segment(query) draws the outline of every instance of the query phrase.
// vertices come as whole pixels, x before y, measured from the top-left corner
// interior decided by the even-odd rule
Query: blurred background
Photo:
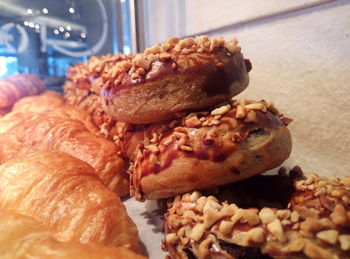
[[[61,91],[66,69],[73,64],[83,62],[93,55],[122,52],[126,53],[143,51],[147,47],[159,43],[172,36],[183,37],[205,34],[212,36],[222,36],[227,39],[235,37],[239,40],[245,57],[250,59],[253,65],[253,69],[250,74],[251,81],[248,89],[239,96],[254,99],[264,99],[272,101],[288,116],[295,119],[290,126],[293,136],[293,153],[288,162],[291,165],[299,164],[307,171],[313,170],[323,174],[350,175],[350,136],[349,132],[350,110],[350,0],[296,0],[292,1],[274,0],[222,0],[218,1],[202,0],[69,0],[58,1],[52,0],[0,0],[0,77],[18,73],[34,73],[44,79],[50,89]]]

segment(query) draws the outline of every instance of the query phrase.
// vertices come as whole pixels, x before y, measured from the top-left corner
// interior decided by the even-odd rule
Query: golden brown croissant
[[[40,95],[25,97],[19,100],[13,105],[13,109],[11,110],[33,112],[52,110],[50,109],[55,109],[58,107],[64,106],[66,104],[65,100],[60,93],[53,91],[46,91]]]
[[[94,243],[84,244],[73,242],[61,242],[57,240],[52,232],[50,232],[41,225],[34,219],[21,215],[0,211],[0,233],[0,257],[4,259],[11,258],[11,259],[20,258],[71,258],[80,259],[89,258],[93,259],[104,258],[110,258],[141,259],[146,257],[141,256],[126,248],[120,247],[107,247]]]
[[[12,212],[33,217],[49,230],[53,232],[59,241],[73,241],[85,243],[93,242],[109,246],[130,248],[134,251],[138,252],[138,235],[137,228],[127,214],[124,206],[116,195],[105,187],[95,174],[92,167],[71,155],[59,152],[40,152],[12,160],[0,165],[0,208]]]
[[[103,138],[96,135],[98,131],[91,121],[89,120],[90,116],[83,111],[67,105],[58,105],[60,102],[58,96],[48,96],[43,95],[24,98],[14,105],[14,111],[0,119],[0,164],[5,162],[13,158],[36,151],[43,150],[57,150],[65,152],[86,162],[92,166],[101,179],[111,190],[115,191],[118,195],[122,196],[128,194],[129,182],[128,176],[125,170],[125,163],[119,155],[120,151],[118,147],[113,143]],[[52,100],[53,109],[48,108],[45,104],[44,98]],[[54,101],[57,100],[55,108]]]
[[[30,74],[20,74],[18,75],[14,75],[0,81],[0,108],[11,107],[16,101],[25,96],[36,95],[44,91],[46,87],[44,83],[41,79],[34,75]]]

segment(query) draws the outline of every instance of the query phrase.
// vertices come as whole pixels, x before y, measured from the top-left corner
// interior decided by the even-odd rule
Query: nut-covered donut
[[[92,120],[103,136],[110,140],[114,140],[118,127],[116,126],[117,122],[105,113],[101,106],[99,92],[101,80],[100,76],[103,71],[109,67],[113,66],[119,62],[123,61],[131,57],[121,54],[115,55],[107,55],[99,57],[91,57],[87,62],[70,67],[67,71],[66,76],[67,80],[64,86],[65,98],[69,104],[88,112],[92,116]],[[125,127],[125,123],[118,123]]]
[[[229,99],[244,90],[247,86],[249,81],[248,72],[251,68],[251,64],[242,56],[237,40],[226,41],[222,38],[209,39],[206,35],[200,37],[183,39],[171,38],[162,44],[153,46],[147,49],[141,54],[136,55],[104,70],[102,77],[103,87],[101,91],[101,99],[104,110],[116,120],[136,124],[144,124],[161,121],[172,118],[176,112],[187,110],[200,109],[212,106]]]
[[[104,70],[114,66],[119,62],[124,61],[131,58],[133,56],[127,56],[123,54],[117,54],[115,55],[110,54],[98,57],[94,56],[92,57],[86,62],[72,66],[67,69],[66,75],[67,81],[74,83],[74,87],[81,89],[85,89],[98,94],[100,86],[99,84],[95,84],[91,85],[94,80],[100,77]],[[97,87],[91,87],[95,85]]]
[[[274,206],[254,207],[256,204],[243,208],[236,204],[225,201],[221,203],[215,196],[203,196],[198,192],[187,193],[182,196],[177,196],[165,216],[165,226],[166,236],[163,242],[163,249],[167,250],[172,258],[306,258],[329,259],[350,258],[350,177],[342,178],[325,178],[312,173],[302,179],[293,179],[289,176],[262,176],[256,177],[221,188],[221,199],[223,192],[236,196],[236,200],[244,199],[248,196],[262,205],[267,204],[266,197],[269,195],[275,199],[282,195],[290,195],[289,201],[281,209]],[[234,189],[247,190],[243,193]]]
[[[279,113],[271,104],[264,101],[256,102],[243,99],[219,107],[210,111],[191,113],[184,117],[169,122],[151,125],[146,129],[144,142],[134,152],[129,170],[131,174],[131,192],[138,200],[147,199],[156,199],[169,197],[189,191],[213,187],[247,178],[278,166],[289,157],[291,150],[291,137],[286,125],[291,121]]]

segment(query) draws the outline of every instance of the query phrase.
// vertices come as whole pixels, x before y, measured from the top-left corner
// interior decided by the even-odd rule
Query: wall
[[[160,42],[170,36],[182,37],[203,32],[211,36],[224,36],[227,40],[236,36],[241,45],[243,54],[252,61],[253,69],[250,74],[251,80],[249,87],[239,96],[254,99],[264,99],[272,101],[288,116],[294,119],[290,127],[293,138],[293,152],[291,158],[287,161],[287,165],[300,165],[307,171],[313,171],[326,175],[349,175],[350,171],[350,47],[350,0],[328,1],[279,1],[275,0],[265,1],[252,0],[248,1],[239,0],[233,1],[228,0],[214,1],[207,0],[193,1],[178,1],[150,0],[145,2],[148,15],[146,26],[148,30],[146,40],[149,45]]]

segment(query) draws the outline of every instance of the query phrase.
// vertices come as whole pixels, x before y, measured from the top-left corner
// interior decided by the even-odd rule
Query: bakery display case
[[[3,0],[0,4],[0,221],[0,258],[170,258],[350,258],[350,164],[347,158],[350,151],[350,140],[348,132],[349,107],[350,54],[348,28],[350,24],[350,3],[345,0],[302,0],[294,2],[224,0],[217,3],[207,0],[194,1],[132,0],[85,0],[43,1]]]

